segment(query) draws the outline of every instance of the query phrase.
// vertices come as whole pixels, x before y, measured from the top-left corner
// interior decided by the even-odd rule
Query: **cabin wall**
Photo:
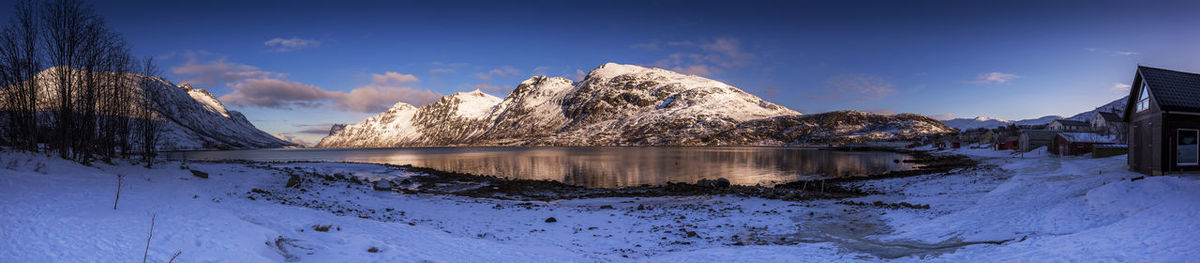
[[[1191,166],[1187,165],[1183,166],[1177,165],[1178,160],[1177,155],[1178,129],[1189,129],[1200,130],[1200,115],[1182,114],[1175,114],[1169,113],[1164,115],[1162,129],[1160,134],[1162,141],[1164,147],[1160,147],[1160,155],[1164,157],[1160,161],[1160,166],[1166,168],[1162,170],[1165,173],[1189,173],[1200,172],[1200,166]]]
[[[1130,124],[1128,126],[1129,131],[1128,136],[1129,148],[1128,163],[1131,170],[1150,175],[1161,175],[1164,167],[1162,157],[1163,149],[1161,141],[1163,133],[1162,128],[1162,115],[1156,103],[1151,103],[1150,108],[1145,111],[1132,113]]]

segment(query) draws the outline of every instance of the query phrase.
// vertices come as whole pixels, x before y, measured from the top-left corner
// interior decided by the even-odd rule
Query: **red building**
[[[1102,145],[1117,144],[1116,140],[1111,137],[1103,136],[1093,133],[1076,133],[1064,132],[1058,134],[1052,146],[1048,149],[1051,153],[1063,155],[1079,155],[1091,153],[1094,145]]]
[[[1009,136],[1004,138],[997,141],[996,146],[996,150],[1015,150],[1020,148],[1020,144],[1019,137],[1013,136]]]

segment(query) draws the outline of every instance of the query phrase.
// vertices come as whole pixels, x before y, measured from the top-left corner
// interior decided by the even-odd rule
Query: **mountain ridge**
[[[505,98],[496,98],[478,91],[448,95],[436,103],[411,110],[409,105],[393,108],[355,124],[348,125],[322,139],[315,147],[341,148],[353,147],[467,146],[679,146],[784,144],[813,141],[833,141],[828,138],[817,140],[808,137],[760,134],[752,131],[735,132],[740,129],[773,130],[778,129],[756,129],[764,125],[799,124],[814,120],[783,106],[772,103],[727,84],[698,76],[682,74],[662,69],[611,63],[606,63],[591,71],[579,82],[557,77],[534,76],[521,82]],[[901,136],[915,136],[951,132],[949,128],[932,119],[914,121],[870,113],[869,121],[895,124],[888,127],[904,130]],[[452,103],[465,94],[482,98],[474,101],[473,110],[487,108],[491,111],[482,118],[448,118],[462,106],[472,104]],[[745,126],[749,121],[785,117],[798,119],[784,122],[760,122]],[[836,126],[849,132],[863,127]],[[737,138],[738,134],[753,135],[749,138]],[[861,122],[847,125],[869,125]],[[470,114],[479,117],[484,114]]]
[[[1056,115],[1049,115],[1038,118],[1013,121],[982,116],[974,118],[959,118],[941,121],[945,124],[961,131],[980,128],[985,128],[989,129],[1009,125],[1028,126],[1045,125],[1055,120],[1062,119],[1081,121],[1089,121],[1096,112],[1115,112],[1119,113],[1123,112],[1128,96],[1124,96],[1113,101],[1088,111],[1083,112],[1067,117]]]
[[[227,149],[267,148],[290,146],[295,144],[280,139],[257,128],[241,112],[229,110],[213,95],[202,89],[197,89],[186,83],[177,85],[159,77],[153,77],[131,73],[122,74],[134,84],[129,88],[148,91],[152,95],[153,115],[161,124],[157,149],[165,151]],[[39,87],[39,111],[50,112],[56,102],[48,95],[53,94],[53,82],[51,78],[56,70],[79,70],[72,68],[59,66],[44,70],[36,75],[35,79],[43,83]],[[140,101],[143,92],[133,92],[133,101]],[[142,106],[137,103],[129,103],[134,112]]]

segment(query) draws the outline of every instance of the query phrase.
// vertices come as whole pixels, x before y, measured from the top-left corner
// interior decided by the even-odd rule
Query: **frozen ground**
[[[376,191],[366,185],[335,181],[317,181],[289,189],[283,168],[311,173],[352,175],[365,179],[418,176],[394,167],[360,164],[322,163],[277,164],[197,163],[158,163],[153,170],[130,164],[87,166],[41,156],[8,152],[0,153],[0,252],[0,262],[127,262],[139,260],[145,248],[152,215],[156,219],[148,253],[150,262],[167,262],[176,251],[182,252],[174,262],[590,262],[598,261],[735,262],[792,261],[800,262],[853,261],[1111,261],[1168,262],[1200,259],[1200,181],[1194,176],[1145,177],[1126,171],[1124,157],[1097,159],[1027,154],[1022,158],[987,150],[955,150],[983,161],[981,167],[940,174],[867,181],[855,184],[882,194],[844,200],[783,201],[727,196],[616,198],[528,202]],[[118,173],[126,177],[117,210],[112,209]],[[187,169],[207,172],[208,179],[196,177]]]

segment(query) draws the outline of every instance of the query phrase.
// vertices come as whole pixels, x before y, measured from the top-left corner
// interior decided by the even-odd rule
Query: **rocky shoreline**
[[[402,178],[369,179],[341,173],[329,174],[292,168],[280,164],[309,162],[274,162],[218,161],[214,162],[235,162],[252,164],[260,168],[275,170],[290,177],[286,186],[303,190],[308,185],[338,181],[370,186],[378,191],[394,191],[409,194],[430,194],[506,200],[541,201],[588,198],[728,195],[792,201],[820,199],[838,199],[858,197],[874,194],[871,190],[865,190],[855,183],[867,180],[904,177],[948,172],[975,167],[979,163],[963,155],[940,155],[927,152],[895,149],[861,149],[839,148],[830,150],[875,151],[888,151],[911,155],[913,159],[903,161],[919,165],[916,170],[896,171],[868,176],[832,178],[789,182],[768,186],[755,186],[733,185],[723,178],[714,180],[704,179],[694,183],[669,183],[659,186],[646,185],[613,189],[580,187],[549,180],[510,179],[493,176],[454,172],[415,166],[378,164],[418,175]]]

